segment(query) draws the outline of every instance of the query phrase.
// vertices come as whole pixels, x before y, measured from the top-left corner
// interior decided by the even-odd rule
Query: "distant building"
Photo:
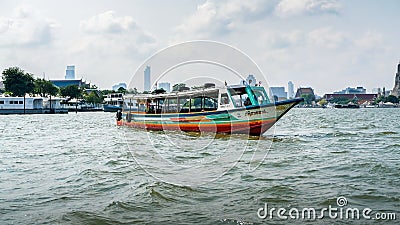
[[[75,78],[75,66],[73,65],[69,66],[67,66],[66,72],[65,79],[72,80],[76,79]]]
[[[276,96],[278,101],[282,100],[286,100],[287,98],[287,92],[285,92],[285,87],[270,87],[270,96]]]
[[[59,88],[68,86],[72,85],[76,85],[80,87],[87,88],[91,87],[90,86],[90,85],[80,79],[76,79],[72,80],[50,80],[55,86],[59,87]]]
[[[334,92],[334,94],[366,94],[366,89],[362,87],[350,88],[352,87],[347,87],[347,88],[340,91]]]
[[[250,74],[246,79],[247,84],[251,86],[255,86],[257,83],[255,76]]]
[[[294,90],[294,85],[292,81],[289,81],[288,84],[288,89],[287,98],[289,99],[293,99],[295,95]]]
[[[112,90],[116,91],[120,88],[123,87],[121,88],[127,89],[127,84],[125,83],[121,83],[123,82],[116,84],[112,86]]]
[[[311,87],[301,88],[302,87],[298,88],[295,96],[297,98],[303,96],[301,95],[305,95],[312,94],[310,95],[315,96],[314,91]]]
[[[158,83],[158,89],[162,89],[161,88],[165,90],[166,92],[170,92],[171,90],[171,84],[168,82],[160,82],[162,83]]]
[[[339,98],[342,99],[350,100],[357,99],[357,101],[361,104],[365,102],[371,102],[375,100],[378,96],[378,94],[337,94],[333,93],[335,94],[325,94],[324,97],[328,101]]]
[[[146,66],[146,69],[144,71],[144,91],[149,91],[151,90],[151,86],[150,83],[151,77],[150,72],[151,74],[150,66]]]
[[[392,91],[392,95],[397,96],[395,97],[400,97],[400,62],[399,62],[396,75],[395,78],[395,83],[394,87]]]
[[[382,92],[381,88],[373,88],[371,93],[374,94],[378,94],[379,96]]]
[[[3,81],[0,81],[0,89],[4,89],[5,88],[4,85]]]

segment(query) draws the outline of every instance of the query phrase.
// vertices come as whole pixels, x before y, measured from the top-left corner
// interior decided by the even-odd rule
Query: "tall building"
[[[246,79],[247,84],[250,86],[255,86],[257,84],[255,76],[250,74]]]
[[[146,69],[144,71],[144,91],[149,91],[151,90],[150,81],[150,75],[151,71],[150,70],[150,66],[146,66]]]
[[[392,95],[397,96],[395,97],[400,97],[400,62],[399,62],[396,75],[395,78],[395,83],[394,87],[392,91]]]
[[[76,79],[75,78],[75,66],[73,65],[69,66],[67,66],[66,72],[65,79],[72,80]]]
[[[160,82],[162,83],[158,83],[158,89],[162,89],[161,88],[165,90],[166,92],[170,92],[171,86],[169,82]]]
[[[270,96],[276,96],[278,100],[283,100],[287,99],[287,92],[285,92],[285,87],[270,87],[270,92],[271,90]]]
[[[121,83],[123,82],[116,84],[112,86],[112,90],[117,91],[118,89],[122,87],[123,88],[126,90],[127,88],[127,84],[125,83]]]
[[[295,94],[294,91],[294,85],[292,81],[289,81],[288,84],[288,94],[287,98],[289,99],[293,99]]]

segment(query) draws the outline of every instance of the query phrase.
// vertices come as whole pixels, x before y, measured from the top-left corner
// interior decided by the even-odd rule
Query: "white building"
[[[171,84],[168,82],[160,82],[162,83],[158,83],[158,89],[162,89],[161,88],[165,90],[166,92],[170,92],[171,90]]]
[[[69,66],[67,66],[66,72],[65,79],[72,80],[76,79],[75,78],[75,66],[73,65]]]
[[[150,66],[146,66],[146,69],[144,71],[144,91],[150,91],[151,89],[150,81],[151,77],[151,71]]]

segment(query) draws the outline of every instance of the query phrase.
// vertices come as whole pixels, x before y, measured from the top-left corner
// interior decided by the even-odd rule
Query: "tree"
[[[54,84],[47,80],[38,78],[39,79],[36,79],[34,83],[35,85],[35,93],[38,94],[43,97],[48,96],[46,95],[54,96],[59,92],[59,88],[54,85]]]
[[[34,79],[32,75],[28,73],[26,73],[21,69],[18,67],[11,67],[7,69],[5,69],[2,73],[2,77],[6,92],[10,92],[13,96],[24,96],[28,93],[33,93],[34,89]]]
[[[92,91],[92,92],[84,97],[86,102],[95,104],[99,104],[103,102],[103,98],[99,96],[98,95],[95,91]]]
[[[319,105],[324,106],[328,104],[328,101],[325,99],[321,99],[318,103]]]
[[[399,99],[395,96],[394,95],[390,95],[386,98],[386,102],[390,102],[396,104],[394,103],[399,103]]]
[[[28,93],[33,93],[34,89],[34,79],[32,75],[28,73],[26,73],[21,69],[18,67],[11,67],[7,69],[5,69],[2,73],[2,77],[6,92],[10,92],[12,96],[23,96],[24,100],[23,102],[24,106],[24,115],[26,111],[26,102],[25,95]]]
[[[182,87],[186,87],[186,84],[182,83],[176,83],[178,84],[174,84],[173,87],[172,91],[179,91]]]
[[[82,90],[76,85],[71,85],[64,87],[60,89],[60,92],[61,96],[65,97],[69,97],[79,99],[77,98],[82,97]]]
[[[315,96],[311,94],[303,94],[299,97],[304,98],[304,104],[311,105],[313,100],[314,102],[315,100]]]
[[[126,89],[122,87],[119,87],[117,91],[120,93],[126,94],[124,93],[126,93]]]

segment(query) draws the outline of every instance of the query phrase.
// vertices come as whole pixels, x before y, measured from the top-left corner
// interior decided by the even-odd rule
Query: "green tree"
[[[328,101],[325,99],[321,99],[318,103],[319,105],[324,106],[328,104]]]
[[[186,84],[182,83],[176,83],[178,84],[174,84],[172,90],[173,91],[179,91],[182,87],[186,87]]]
[[[99,95],[94,91],[92,91],[92,92],[84,97],[85,101],[89,103],[98,104],[102,103],[103,102],[103,98],[101,96],[97,96]]]
[[[313,100],[314,102],[315,100],[315,96],[311,94],[303,94],[302,93],[301,98],[304,98],[304,102],[302,103],[309,105],[311,105]]]
[[[50,96],[54,96],[59,92],[59,88],[54,85],[54,84],[47,80],[38,78],[39,79],[36,79],[34,83],[35,85],[35,93],[38,94],[43,97],[50,95]]]
[[[397,103],[399,103],[399,99],[395,96],[394,95],[390,95],[386,98],[386,102]]]
[[[82,97],[82,90],[76,85],[71,85],[61,88],[60,89],[60,95],[64,97],[69,97],[78,99],[78,98]]]
[[[32,75],[28,73],[26,73],[21,69],[18,67],[9,67],[11,68],[5,69],[2,73],[2,77],[6,92],[10,92],[13,96],[24,96],[24,98],[27,93],[33,93],[34,89],[34,79]]]
[[[126,93],[126,89],[122,87],[119,87],[117,91],[117,92],[125,94]]]

